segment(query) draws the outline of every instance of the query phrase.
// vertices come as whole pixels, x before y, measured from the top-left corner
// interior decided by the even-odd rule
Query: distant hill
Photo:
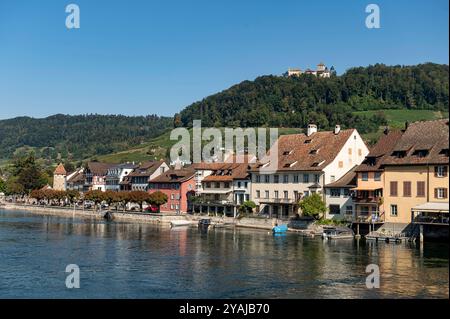
[[[380,125],[384,125],[389,121],[383,110],[429,110],[435,112],[448,112],[449,94],[449,66],[427,63],[413,66],[388,66],[381,64],[365,67],[351,68],[342,75],[329,78],[318,78],[313,75],[305,75],[289,77],[273,76],[261,76],[252,81],[245,81],[190,105],[175,116],[175,123],[191,127],[193,119],[202,119],[202,126],[230,126],[253,127],[267,126],[274,127],[304,127],[309,123],[317,123],[320,129],[331,129],[336,123],[344,127],[355,127],[363,133],[376,132]]]
[[[119,115],[89,115],[71,116],[59,114],[42,119],[23,117],[0,121],[0,164],[5,164],[13,156],[33,150],[39,158],[51,166],[60,160],[74,162],[87,159],[97,159],[111,162],[134,161],[165,157],[174,141],[170,141],[168,131],[174,126],[191,126],[194,119],[202,119],[202,127],[259,127],[264,126],[281,128],[280,134],[299,131],[309,123],[316,123],[320,130],[331,129],[338,123],[344,128],[356,127],[369,142],[376,140],[383,125],[399,127],[406,121],[428,120],[448,117],[449,89],[449,66],[429,63],[412,66],[388,66],[381,64],[350,69],[342,75],[328,78],[317,78],[312,75],[302,75],[298,77],[270,76],[261,76],[252,81],[245,81],[188,106],[172,118],[153,115],[131,117]]]
[[[50,117],[39,119],[27,117],[21,117],[5,120],[0,120],[0,159],[11,158],[14,154],[18,155],[33,150],[38,158],[45,159],[49,164],[61,160],[75,161],[98,155],[107,154],[127,149],[145,142],[150,139],[162,134],[172,127],[172,118],[153,115],[145,116],[99,115],[84,115],[74,116],[58,114]]]

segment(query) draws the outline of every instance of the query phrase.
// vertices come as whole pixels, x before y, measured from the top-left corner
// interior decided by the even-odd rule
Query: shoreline
[[[213,224],[220,223],[224,223],[231,224],[235,227],[250,228],[256,229],[271,230],[274,224],[281,221],[274,219],[252,218],[247,218],[235,219],[232,217],[206,216],[183,214],[179,215],[162,213],[158,214],[152,214],[140,212],[109,211],[113,216],[115,221],[124,221],[136,223],[152,223],[156,224],[169,225],[172,220],[183,220],[190,221],[195,225],[200,219],[209,218]],[[97,211],[58,207],[46,206],[38,206],[22,204],[4,203],[0,209],[11,210],[21,210],[36,214],[45,215],[51,215],[65,217],[70,217],[104,219],[103,214],[107,211]],[[303,231],[296,229],[288,229],[288,231],[301,234]]]

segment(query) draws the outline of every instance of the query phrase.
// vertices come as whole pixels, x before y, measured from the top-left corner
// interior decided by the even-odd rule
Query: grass
[[[386,110],[364,111],[353,112],[356,114],[371,116],[376,114],[382,111],[386,116],[389,126],[397,128],[403,128],[406,121],[413,122],[427,120],[433,120],[437,119],[448,118],[449,114],[448,112],[435,111],[429,110],[418,110],[396,109],[390,109]]]

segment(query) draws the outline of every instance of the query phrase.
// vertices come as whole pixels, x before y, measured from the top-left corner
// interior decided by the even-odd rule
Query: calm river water
[[[218,229],[200,233],[196,227],[175,229],[161,226],[37,215],[26,212],[0,210],[0,298],[412,298],[449,298],[449,261],[448,244],[425,243],[423,249],[411,244],[366,243],[362,241],[344,240],[333,242],[307,238],[292,234],[280,237],[274,237],[266,231],[245,229]],[[380,269],[381,283],[380,289],[367,289],[365,283],[366,276],[365,269],[368,264],[378,264]],[[77,264],[80,269],[80,289],[66,289],[65,281],[68,274],[65,270],[68,264]]]

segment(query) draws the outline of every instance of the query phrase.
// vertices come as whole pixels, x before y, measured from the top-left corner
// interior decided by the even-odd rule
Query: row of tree
[[[166,204],[168,199],[166,194],[158,191],[150,194],[143,191],[135,191],[119,192],[109,191],[103,192],[99,190],[93,190],[89,191],[84,194],[74,190],[63,191],[59,191],[51,189],[38,189],[31,192],[29,196],[39,202],[43,201],[49,204],[54,204],[59,205],[66,203],[70,205],[74,205],[80,201],[92,201],[96,207],[104,202],[110,207],[114,207],[117,211],[121,206],[124,210],[129,203],[134,203],[139,205],[142,211],[144,203],[157,207],[159,212],[160,206]]]

